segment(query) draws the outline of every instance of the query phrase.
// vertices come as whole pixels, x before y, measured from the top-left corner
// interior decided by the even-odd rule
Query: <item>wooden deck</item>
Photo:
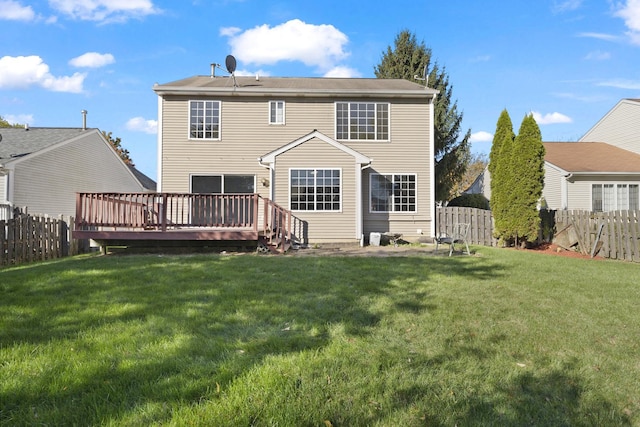
[[[104,246],[111,245],[120,245],[135,241],[189,241],[262,242],[273,251],[284,252],[290,247],[291,237],[291,213],[270,200],[263,198],[257,194],[202,194],[180,193],[77,193],[74,239],[92,239]]]

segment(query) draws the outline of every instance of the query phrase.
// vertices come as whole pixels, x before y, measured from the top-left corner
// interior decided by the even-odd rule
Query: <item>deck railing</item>
[[[179,193],[78,193],[76,207],[76,225],[78,229],[105,227],[121,230],[125,229],[133,231],[156,229],[163,231],[174,229],[213,227],[236,228],[252,228],[257,230],[257,220],[258,194],[201,194]]]
[[[82,231],[100,231],[102,237],[109,232],[135,232],[142,233],[146,231],[167,232],[179,230],[185,232],[217,229],[234,230],[250,230],[258,239],[258,223],[259,201],[261,197],[257,194],[202,194],[180,193],[78,193],[76,204],[76,231],[83,235]],[[291,213],[269,199],[264,199],[262,224],[266,243],[285,251],[291,239]]]

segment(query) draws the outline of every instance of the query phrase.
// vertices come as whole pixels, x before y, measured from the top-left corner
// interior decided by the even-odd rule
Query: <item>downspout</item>
[[[258,157],[258,162],[260,166],[269,170],[269,196],[270,200],[274,201],[275,192],[274,191],[274,181],[275,171],[272,163],[265,164],[262,159],[262,157]]]
[[[436,213],[435,198],[435,149],[434,122],[435,118],[434,105],[437,95],[434,94],[429,105],[430,105],[429,112],[429,120],[430,124],[429,129],[429,141],[430,175],[429,179],[430,183],[430,192],[431,196],[430,205],[430,215],[431,219],[430,226],[430,236],[435,239],[436,235],[435,230]]]
[[[562,204],[562,209],[564,210],[568,210],[568,206],[569,202],[568,197],[568,181],[573,177],[573,173],[567,173],[569,174],[562,176],[565,178],[562,182],[561,192]]]
[[[358,167],[356,164],[356,211],[355,215],[356,219],[356,227],[355,237],[360,240],[361,247],[364,245],[363,222],[363,200],[362,181],[363,171],[371,167],[371,161],[368,163],[360,166],[358,172]]]
[[[156,193],[162,193],[162,181],[163,161],[162,163],[163,155],[163,142],[162,103],[163,99],[162,96],[158,95],[158,118],[157,147],[157,176]]]

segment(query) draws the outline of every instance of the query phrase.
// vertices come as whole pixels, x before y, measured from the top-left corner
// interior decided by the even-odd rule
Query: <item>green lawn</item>
[[[476,256],[440,256],[377,258],[232,255],[79,257],[0,270],[0,426],[64,425],[339,426],[463,426],[468,425],[607,426],[640,425],[640,265],[620,262],[571,259],[513,250],[477,248]]]

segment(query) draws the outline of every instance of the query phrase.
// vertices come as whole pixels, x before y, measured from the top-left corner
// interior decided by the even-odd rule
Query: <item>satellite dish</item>
[[[226,68],[229,73],[232,74],[235,72],[237,63],[235,57],[232,55],[227,55],[225,62]]]

